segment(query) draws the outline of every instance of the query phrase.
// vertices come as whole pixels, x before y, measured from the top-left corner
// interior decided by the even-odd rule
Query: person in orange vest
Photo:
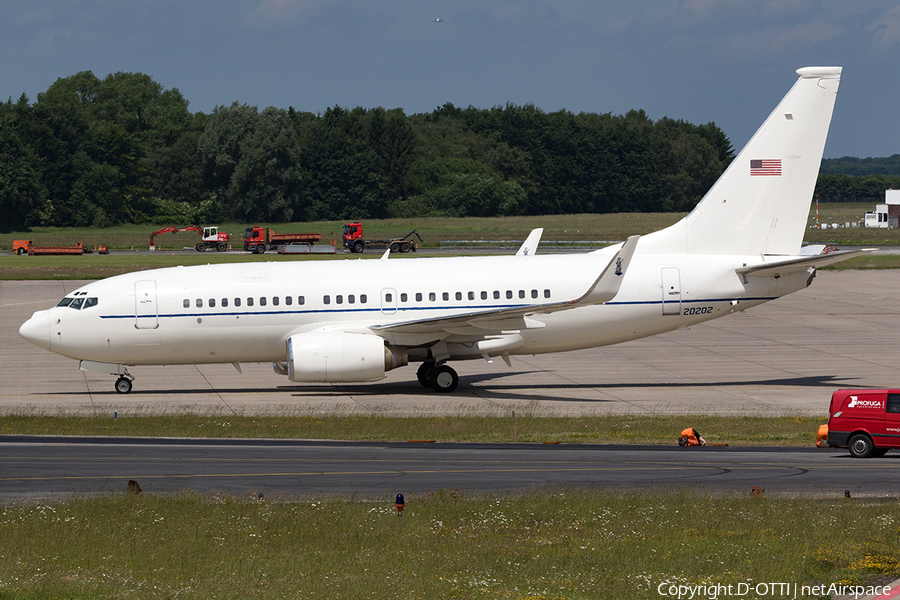
[[[823,424],[818,427],[817,436],[816,447],[827,447],[828,433],[828,424]]]
[[[678,442],[680,446],[705,446],[708,442],[692,427],[684,429],[681,433],[681,436]]]

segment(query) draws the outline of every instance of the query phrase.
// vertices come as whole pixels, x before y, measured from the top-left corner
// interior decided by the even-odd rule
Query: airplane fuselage
[[[608,251],[588,254],[521,257],[471,257],[377,260],[278,262],[168,268],[121,275],[88,284],[66,297],[84,301],[37,312],[22,331],[37,331],[42,347],[73,359],[125,365],[284,362],[289,335],[323,328],[371,334],[370,328],[416,320],[493,311],[510,307],[537,306],[578,296],[610,259]],[[636,254],[614,301],[547,314],[536,312],[493,337],[494,344],[473,345],[482,333],[469,327],[451,327],[447,330],[406,333],[380,332],[387,344],[410,348],[410,360],[427,359],[415,351],[440,340],[447,345],[450,360],[487,356],[548,353],[607,345],[669,331],[745,309],[805,287],[810,279],[808,272],[777,278],[742,278],[734,269],[760,257]]]

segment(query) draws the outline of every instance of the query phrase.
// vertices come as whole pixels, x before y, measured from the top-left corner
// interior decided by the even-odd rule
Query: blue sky
[[[639,0],[600,2],[593,0],[453,0],[71,0],[19,2],[0,0],[0,99],[27,94],[32,101],[58,78],[89,69],[100,78],[117,71],[149,73],[162,87],[180,89],[194,111],[210,112],[217,104],[244,103],[319,112],[331,106],[403,108],[408,114],[428,112],[447,102],[484,108],[510,103],[531,103],[548,112],[560,110],[621,114],[633,108],[645,110],[653,120],[665,116],[697,123],[716,122],[739,150],[793,83],[797,67],[840,64],[844,70],[825,156],[889,156],[900,151],[900,0],[850,2],[846,0]]]

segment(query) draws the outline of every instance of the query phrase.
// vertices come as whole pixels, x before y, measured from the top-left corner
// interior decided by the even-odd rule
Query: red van
[[[859,390],[838,390],[833,393],[829,410],[828,431],[828,445],[835,447],[847,447],[853,457],[860,458],[875,456],[883,456],[890,448],[900,448],[900,390],[857,389]]]

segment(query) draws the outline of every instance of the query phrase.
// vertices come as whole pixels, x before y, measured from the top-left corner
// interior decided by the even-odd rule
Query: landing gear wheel
[[[132,392],[132,381],[124,376],[118,378],[115,383],[115,391],[121,394],[126,394]]]
[[[435,363],[429,362],[423,362],[420,366],[417,372],[417,378],[420,384],[425,387],[430,388],[431,384],[429,382],[429,374],[435,367]]]
[[[856,434],[849,439],[848,446],[851,455],[855,458],[867,458],[873,455],[874,448],[872,440],[866,434]]]
[[[445,364],[435,368],[429,372],[428,378],[430,386],[437,392],[449,393],[455,390],[459,382],[458,374],[450,367]]]
[[[227,245],[223,242],[221,242],[216,245],[216,250],[219,252],[225,252],[227,249]]]

